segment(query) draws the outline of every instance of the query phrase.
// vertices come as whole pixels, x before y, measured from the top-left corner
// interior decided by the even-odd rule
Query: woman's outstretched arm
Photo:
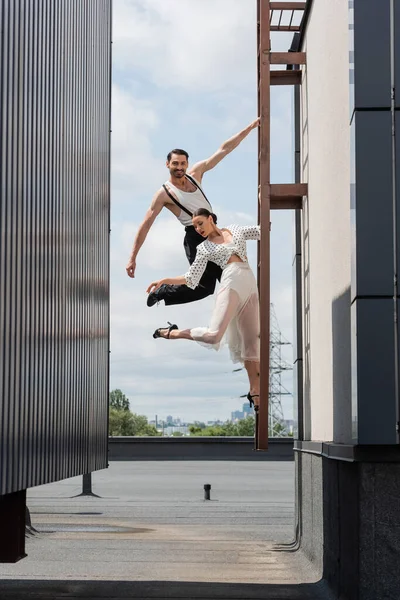
[[[245,239],[248,240],[260,240],[261,236],[260,227],[259,225],[254,225],[252,226],[240,226],[239,228],[240,230],[243,234]]]
[[[177,285],[185,285],[194,290],[198,285],[207,265],[208,259],[204,252],[198,247],[195,260],[185,275],[172,278],[165,278],[151,283],[147,289],[147,293],[155,292],[162,284]]]
[[[176,276],[178,277],[168,278],[164,278],[160,280],[151,283],[145,292],[150,293],[157,291],[161,285],[165,284],[172,285],[181,285],[186,284],[186,280],[184,276]]]

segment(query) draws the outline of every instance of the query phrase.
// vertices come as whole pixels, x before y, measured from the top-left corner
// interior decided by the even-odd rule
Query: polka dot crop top
[[[184,276],[188,287],[195,289],[198,285],[201,278],[206,268],[208,261],[212,261],[224,269],[232,255],[236,254],[245,262],[247,262],[246,240],[260,240],[260,225],[248,226],[230,225],[227,229],[232,233],[232,242],[221,244],[216,244],[210,241],[206,240],[198,246],[195,260],[188,271]]]

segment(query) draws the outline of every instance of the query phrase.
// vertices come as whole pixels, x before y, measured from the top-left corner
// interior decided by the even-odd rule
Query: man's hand
[[[259,117],[249,125],[250,130],[251,129],[253,129],[260,125],[261,118]]]
[[[146,213],[143,221],[139,227],[137,234],[136,234],[130,258],[126,267],[126,271],[129,277],[134,278],[136,266],[136,257],[155,219],[164,206],[166,195],[162,187],[155,195],[149,208]]]
[[[223,143],[219,149],[209,158],[203,161],[196,163],[188,172],[200,182],[204,173],[212,169],[224,158],[238,146],[249,134],[252,130],[259,126],[260,122],[260,116],[244,129]]]
[[[148,294],[151,293],[155,292],[163,285],[164,281],[163,279],[151,283],[148,287],[146,291]]]
[[[130,259],[126,267],[126,271],[129,277],[133,278],[135,277],[136,261],[135,259],[131,258]]]

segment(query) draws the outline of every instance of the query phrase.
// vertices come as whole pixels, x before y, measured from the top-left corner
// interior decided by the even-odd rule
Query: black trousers
[[[194,290],[185,285],[164,285],[162,296],[166,305],[170,305],[187,303],[199,300],[213,294],[215,290],[216,282],[220,280],[222,272],[221,268],[213,262],[209,261],[198,286]],[[196,251],[197,247],[204,239],[201,235],[197,233],[193,226],[187,226],[185,229],[184,246],[185,252],[190,265],[194,262],[196,255]]]

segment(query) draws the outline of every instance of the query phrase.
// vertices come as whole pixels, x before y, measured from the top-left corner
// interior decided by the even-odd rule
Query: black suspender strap
[[[192,184],[196,186],[197,189],[199,189],[203,196],[206,201],[212,209],[211,204],[207,198],[204,192],[200,186],[194,179],[193,177],[186,173],[186,177]]]
[[[193,217],[193,213],[192,213],[177,200],[170,192],[165,184],[162,185],[164,186],[162,186],[169,197],[178,207],[191,217]],[[199,189],[205,199],[211,208],[211,205],[207,198],[202,189],[197,183],[190,175],[186,174],[187,179],[198,189]]]
[[[163,186],[162,186],[167,194],[170,198],[177,206],[191,217],[193,216],[193,213],[192,213],[185,207],[172,195],[164,183]]]

